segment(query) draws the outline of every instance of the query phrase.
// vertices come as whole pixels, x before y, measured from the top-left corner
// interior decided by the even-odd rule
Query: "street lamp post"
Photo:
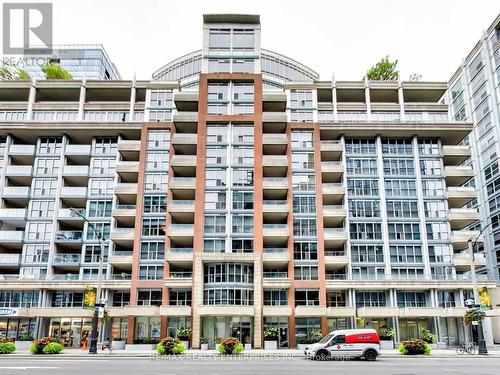
[[[91,334],[89,350],[89,354],[97,354],[98,330],[99,313],[99,309],[101,306],[101,290],[102,276],[103,258],[105,247],[104,240],[100,232],[98,232],[93,224],[87,218],[87,217],[74,208],[69,208],[73,213],[83,219],[93,231],[98,240],[100,245],[99,264],[97,279],[97,289],[96,302],[94,308],[92,319],[92,330]]]

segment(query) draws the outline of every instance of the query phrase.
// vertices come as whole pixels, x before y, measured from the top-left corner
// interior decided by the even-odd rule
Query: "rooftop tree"
[[[72,75],[66,70],[56,63],[47,63],[41,68],[46,77],[44,78],[49,79],[56,79],[69,80],[73,79]]]
[[[390,61],[388,55],[380,60],[377,64],[373,66],[367,71],[366,76],[368,80],[397,80],[398,76],[399,76],[399,72],[396,68],[399,60]]]
[[[7,64],[3,64],[0,68],[0,80],[29,80],[30,78],[29,74],[23,69],[19,67],[12,65]]]

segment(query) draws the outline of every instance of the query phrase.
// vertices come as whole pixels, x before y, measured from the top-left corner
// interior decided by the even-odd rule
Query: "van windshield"
[[[329,334],[324,337],[319,341],[317,342],[320,343],[327,343],[335,336],[333,335],[335,334],[331,333]]]

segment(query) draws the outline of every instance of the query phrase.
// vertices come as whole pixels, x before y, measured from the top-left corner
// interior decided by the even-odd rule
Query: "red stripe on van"
[[[356,334],[346,335],[346,343],[352,344],[355,343],[368,343],[379,344],[379,337],[377,333],[358,333]]]

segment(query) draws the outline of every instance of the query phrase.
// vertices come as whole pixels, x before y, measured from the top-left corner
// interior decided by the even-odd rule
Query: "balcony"
[[[263,146],[263,153],[266,155],[282,155],[286,153],[286,149],[288,144],[288,137],[286,134],[274,133],[264,133],[262,138]]]
[[[110,238],[114,243],[120,245],[118,246],[131,247],[133,246],[133,244],[135,236],[135,228],[112,228]]]
[[[448,187],[446,194],[448,202],[450,208],[460,208],[468,204],[472,201],[478,197],[478,191],[475,189],[477,188],[460,186],[461,187]]]
[[[169,187],[172,191],[174,195],[180,199],[194,199],[195,192],[196,186],[196,177],[173,177],[170,181]]]
[[[263,248],[263,261],[266,266],[286,266],[290,260],[290,253],[288,248],[285,247],[281,248]]]
[[[192,245],[193,238],[194,234],[194,224],[179,224],[175,223],[168,226],[166,231],[166,235],[177,244],[186,245]]]
[[[337,270],[342,269],[349,264],[349,258],[344,250],[325,250],[324,254],[325,256],[324,260],[326,268],[331,269]]]
[[[451,241],[455,251],[460,251],[464,250],[468,248],[468,242],[473,241],[482,242],[484,237],[480,236],[478,237],[480,231],[457,230],[452,231]]]
[[[449,166],[458,166],[460,165],[471,156],[471,151],[469,146],[457,145],[444,145],[442,149],[442,153],[443,161],[444,165]]]
[[[472,178],[474,177],[474,172],[471,166],[446,166],[444,176],[445,174],[446,186],[454,186],[458,187],[464,184]]]
[[[24,208],[1,208],[0,211],[0,221],[4,223],[7,223],[13,225],[18,225],[20,226],[25,224],[26,218],[26,209]]]
[[[289,183],[288,178],[284,177],[264,177],[263,179],[264,199],[273,199],[286,198],[287,193],[289,188]]]
[[[318,301],[300,301],[296,300],[295,312],[295,316],[299,317],[322,316],[326,316],[326,306],[320,306]]]
[[[346,228],[324,228],[324,236],[325,246],[335,248],[342,247],[348,238],[348,233]]]
[[[85,163],[89,163],[90,159],[91,149],[91,145],[83,144],[67,144],[65,150],[65,155],[71,158],[72,160],[81,164]]]
[[[263,155],[263,160],[264,176],[278,176],[282,177],[286,175],[287,170],[288,166],[288,157],[285,155]]]
[[[173,122],[176,128],[177,132],[185,132],[196,133],[197,129],[198,117],[198,113],[194,111],[190,112],[178,112],[173,114]]]
[[[183,176],[194,177],[196,173],[196,169],[197,157],[196,155],[173,155],[171,159],[171,166],[174,171],[174,173]]]
[[[346,207],[343,205],[323,205],[323,215],[324,225],[330,227],[342,225],[346,217],[347,213]]]
[[[133,183],[137,182],[138,178],[139,166],[139,161],[121,161],[116,164],[116,171],[120,176],[122,181],[128,183]]]
[[[174,102],[178,111],[183,111],[181,112],[189,111],[196,112],[198,109],[199,92],[195,91],[183,91],[177,92],[174,96]]]
[[[29,197],[30,188],[27,186],[5,186],[3,190],[3,195],[2,193],[3,198],[22,199],[28,199]]]
[[[139,160],[140,149],[141,145],[141,141],[139,140],[119,140],[117,145],[117,149],[124,159],[131,160],[135,160],[133,161]]]
[[[81,247],[83,236],[83,231],[79,230],[80,231],[62,231],[56,232],[56,236],[55,241],[58,245],[68,248],[75,249],[80,249]]]
[[[33,167],[30,165],[8,165],[5,174],[10,180],[16,184],[23,185],[30,185],[32,177]]]
[[[287,271],[263,271],[263,288],[289,288],[291,285],[291,278],[288,277]]]
[[[287,200],[263,200],[263,212],[265,220],[274,220],[274,221],[286,219],[290,210],[290,208]]]
[[[112,216],[118,221],[119,225],[128,226],[134,226],[135,222],[136,212],[136,205],[132,204],[119,204],[121,205],[116,205],[112,212]]]
[[[286,94],[282,92],[264,91],[262,95],[263,111],[268,113],[271,112],[284,112],[286,108],[287,98]]]
[[[53,265],[57,267],[68,268],[72,268],[76,270],[79,268],[81,260],[81,255],[79,254],[55,254],[53,258]]]
[[[80,187],[66,186],[62,188],[60,194],[61,197],[68,205],[76,207],[82,207],[86,205],[87,193],[87,187]]]
[[[176,221],[185,222],[187,221],[191,223],[194,219],[195,205],[195,200],[172,200],[168,206],[168,211]]]
[[[342,183],[323,183],[322,185],[323,203],[328,205],[341,203],[343,202],[346,191],[345,185]]]
[[[288,121],[286,112],[282,111],[283,112],[269,112],[265,111],[267,112],[263,112],[263,117],[262,119],[263,123],[282,124],[286,124]]]
[[[343,146],[341,140],[326,140],[321,142],[321,161],[338,161],[341,159],[343,151]]]
[[[486,265],[486,259],[484,253],[476,253],[472,254],[467,250],[459,253],[455,253],[453,257],[453,263],[458,273],[459,272],[469,272],[473,267],[484,266]]]
[[[171,288],[191,288],[193,284],[192,272],[180,272],[172,271],[169,276],[164,279],[164,286]]]
[[[339,161],[324,161],[321,163],[322,179],[323,183],[331,183],[340,182],[344,173],[344,165]]]
[[[62,208],[58,210],[58,220],[65,223],[74,225],[76,223],[81,223],[82,227],[83,225],[83,218],[76,214],[72,209],[66,208]],[[78,209],[78,211],[81,215],[85,216],[86,215],[86,211],[83,207],[83,209]]]
[[[129,204],[134,205],[136,204],[138,185],[137,183],[119,183],[115,186],[114,193],[119,199],[122,204]]]
[[[24,231],[4,230],[0,230],[0,243],[3,247],[12,248],[18,248],[22,247],[23,240],[24,236]]]
[[[193,260],[193,248],[170,248],[165,254],[165,260],[171,264],[175,264],[177,266],[187,266],[192,264]]]
[[[449,211],[448,216],[452,230],[459,230],[464,228],[472,224],[480,218],[477,209],[469,208],[451,208]]]
[[[75,176],[82,176],[87,177],[89,173],[89,167],[86,165],[66,165],[65,167],[64,165],[63,175],[65,178]]]
[[[197,134],[191,133],[176,133],[172,135],[171,143],[174,147],[175,151],[180,154],[187,155],[195,155],[197,147]]]
[[[271,245],[274,244],[279,244],[286,243],[289,237],[289,233],[288,224],[263,224],[263,235],[265,244]]]
[[[131,251],[115,251],[110,254],[108,259],[108,263],[114,266],[118,266],[121,268],[131,266],[133,262],[133,252]]]
[[[7,254],[1,253],[0,256],[0,266],[3,267],[10,267],[14,266],[15,267],[19,266],[20,262],[21,256],[20,254]]]
[[[18,162],[22,162],[24,164],[33,164],[35,155],[35,145],[27,144],[11,144],[9,148],[9,156],[14,157]]]

